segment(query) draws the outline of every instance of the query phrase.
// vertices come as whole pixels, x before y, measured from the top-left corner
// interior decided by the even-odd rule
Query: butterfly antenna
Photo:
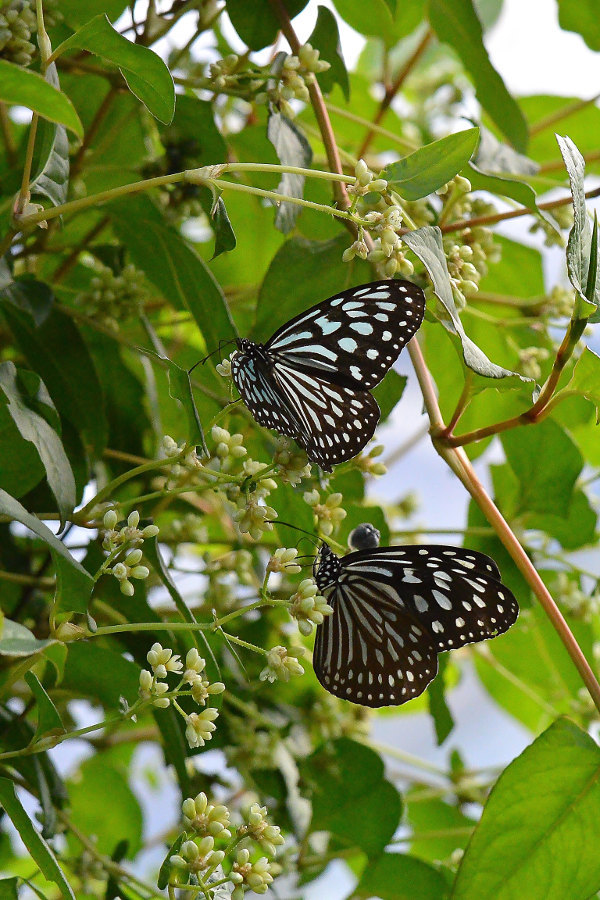
[[[193,365],[188,371],[188,374],[191,375],[195,368],[200,365],[204,365],[207,360],[212,356],[218,353],[221,354],[222,352],[222,348],[227,345],[232,343],[236,343],[236,339],[232,339],[227,341],[220,341],[217,349],[213,351]]]
[[[317,536],[298,526],[284,521],[280,519],[275,520],[266,520],[264,521],[277,526],[282,525],[292,528],[303,533],[309,537],[310,539],[314,541],[316,546],[319,540]]]

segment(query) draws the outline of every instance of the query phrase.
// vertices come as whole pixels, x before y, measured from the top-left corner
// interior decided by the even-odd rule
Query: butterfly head
[[[341,571],[341,565],[340,560],[333,552],[327,543],[323,543],[315,559],[313,569],[313,573],[319,590],[322,591],[337,580]]]

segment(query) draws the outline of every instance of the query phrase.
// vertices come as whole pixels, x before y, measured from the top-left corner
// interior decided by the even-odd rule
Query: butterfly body
[[[231,362],[232,376],[242,398],[258,422],[296,440],[306,450],[308,458],[326,470],[357,455],[372,437],[380,416],[380,410],[370,390],[378,384],[395,361],[402,348],[420,327],[424,312],[424,295],[420,288],[408,281],[380,281],[345,291],[318,304],[286,323],[263,345],[244,338],[239,341]]]
[[[501,583],[499,570],[492,559],[478,552],[460,548],[432,545],[370,548],[353,552],[339,559],[324,543],[316,560],[314,573],[318,588],[334,610],[317,629],[313,659],[314,670],[320,683],[334,695],[368,706],[399,705],[419,695],[437,674],[437,654],[470,643],[492,638],[508,630],[518,617],[518,605],[510,591]]]

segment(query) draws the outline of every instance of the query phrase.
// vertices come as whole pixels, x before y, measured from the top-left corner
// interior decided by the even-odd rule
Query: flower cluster
[[[247,455],[247,449],[243,446],[244,436],[240,433],[229,434],[231,433],[224,428],[217,426],[213,426],[211,433],[212,438],[216,445],[215,453],[220,462],[220,468],[222,472],[229,472],[237,460],[241,459]]]
[[[128,517],[126,524],[117,530],[118,517],[115,509],[110,509],[104,514],[103,523],[105,530],[103,536],[103,549],[109,553],[114,561],[112,566],[105,566],[104,570],[107,574],[111,574],[118,580],[120,591],[126,596],[134,596],[134,587],[130,579],[144,580],[149,577],[150,572],[147,566],[141,565],[142,553],[140,547],[145,539],[156,536],[160,529],[155,525],[149,525],[139,530],[140,515],[136,510],[132,511]]]
[[[571,288],[567,288],[557,285],[549,293],[543,307],[543,312],[550,317],[571,318],[575,301],[575,291]]]
[[[327,537],[332,535],[332,534],[346,516],[346,512],[341,506],[343,495],[338,492],[331,493],[322,504],[321,497],[317,489],[304,493],[304,499],[307,504],[312,507],[315,519],[315,523],[321,534]]]
[[[293,486],[298,485],[302,479],[310,477],[311,471],[311,466],[306,455],[305,451],[295,448],[291,442],[286,438],[279,438],[273,460],[280,478],[283,483],[287,483]]]
[[[382,461],[378,459],[384,451],[383,445],[376,445],[370,449],[368,454],[361,453],[353,460],[354,466],[366,475],[379,476],[384,475],[387,471],[387,467]]]
[[[315,703],[311,706],[309,724],[310,729],[317,741],[328,740],[334,740],[344,736],[352,738],[358,738],[365,737],[368,732],[371,712],[368,708],[346,703],[331,695],[323,692]]]
[[[290,681],[290,677],[304,675],[304,669],[296,657],[289,656],[286,648],[282,646],[276,646],[267,652],[267,665],[261,672],[259,676],[261,681],[268,681],[272,683],[278,680],[284,682]]]
[[[21,66],[26,67],[30,65],[36,53],[37,49],[31,39],[37,30],[37,21],[35,0],[5,0],[0,9],[0,58]],[[45,23],[46,27],[52,27],[62,20],[62,14],[58,8],[59,0],[44,0],[43,7]]]
[[[77,300],[78,305],[83,308],[89,317],[116,331],[120,326],[120,322],[139,314],[143,309],[148,293],[148,287],[143,273],[131,264],[127,264],[117,276],[109,266],[103,266],[91,280],[89,289],[79,294]]]
[[[595,593],[588,595],[582,591],[578,580],[570,578],[566,572],[559,572],[556,579],[556,594],[560,601],[562,607],[575,618],[580,619],[589,623],[600,611],[600,593]]]
[[[301,581],[296,592],[289,600],[289,614],[297,621],[299,630],[303,635],[308,636],[312,631],[313,625],[322,624],[325,616],[332,614],[333,610],[324,597],[319,594],[317,586],[313,578],[308,578]]]
[[[190,694],[197,704],[204,706],[209,696],[222,693],[226,686],[220,682],[210,683],[205,672],[206,663],[195,648],[190,649],[186,655],[185,667],[179,655],[173,653],[172,649],[163,647],[159,642],[153,644],[147,655],[147,660],[152,670],[142,670],[140,674],[139,694],[143,700],[152,700],[153,705],[162,708],[169,707],[172,698],[164,696],[168,691],[176,696],[180,693]],[[214,721],[218,716],[218,710],[214,708],[205,708],[199,713],[186,714],[175,701],[175,707],[180,714],[184,716],[186,727],[186,738],[191,748],[203,746],[211,737],[216,728]],[[162,679],[166,679],[169,674],[177,674],[181,676],[179,683],[176,687],[170,690],[168,683]],[[191,691],[183,690],[187,684],[191,687]]]
[[[267,565],[267,572],[290,574],[298,574],[301,570],[301,566],[297,564],[296,559],[298,552],[298,548],[278,548],[271,557]]]
[[[277,104],[288,117],[293,118],[295,112],[288,102],[294,98],[308,103],[309,97],[308,85],[313,80],[315,75],[330,69],[330,63],[319,59],[319,51],[307,43],[300,48],[297,55],[286,55],[281,65],[278,73],[280,81],[276,88],[268,92],[264,99],[269,99]]]
[[[235,484],[228,487],[226,493],[227,497],[237,508],[232,516],[242,534],[248,534],[256,540],[260,539],[264,531],[272,530],[271,520],[277,517],[277,512],[264,502],[266,498],[278,485],[266,471],[263,475],[263,470],[271,468],[264,464],[248,458],[243,464],[242,473],[245,479],[243,484]]]
[[[524,376],[532,378],[537,381],[541,378],[542,371],[540,363],[546,360],[550,355],[550,351],[546,348],[532,346],[519,350],[519,369]]]
[[[570,229],[573,224],[573,209],[571,205],[567,205],[552,208],[551,214],[554,224],[541,216],[536,217],[529,229],[530,234],[534,234],[539,231],[544,235],[544,245],[547,247],[557,246],[564,247],[566,243],[565,239],[560,231]]]
[[[398,232],[402,225],[403,217],[401,208],[395,204],[389,205],[382,202],[375,205],[382,208],[372,209],[365,213],[363,218],[373,238],[373,248],[367,252],[366,244],[362,238],[343,253],[343,261],[347,261],[356,255],[366,258],[373,263],[382,263],[384,272],[389,278],[398,272],[409,277],[414,271],[414,267],[411,261],[406,258],[401,239]]]
[[[385,179],[375,178],[374,174],[370,171],[365,161],[360,158],[355,167],[355,175],[356,181],[348,187],[348,194],[358,197],[362,197],[369,193],[376,193],[381,194],[387,191],[388,183]]]
[[[243,898],[247,888],[257,893],[264,893],[282,868],[275,862],[270,862],[265,855],[257,859],[257,853],[251,849],[250,840],[270,856],[274,856],[277,848],[285,842],[278,827],[268,822],[266,808],[254,802],[244,813],[242,823],[236,826],[231,824],[229,808],[221,804],[213,805],[204,792],[193,798],[186,798],[182,805],[183,818],[185,829],[178,852],[170,856],[171,874],[171,885],[180,884],[185,877],[185,884],[191,876],[207,897],[211,887],[228,882],[233,885],[232,898]],[[215,842],[225,840],[230,841],[223,849],[215,849]]]
[[[192,480],[193,477],[202,466],[195,447],[190,447],[182,458],[181,458],[169,468],[169,476],[166,483],[167,489],[172,489]],[[168,435],[164,435],[162,442],[162,448],[166,458],[171,459],[180,456],[185,445],[179,445],[173,438]]]

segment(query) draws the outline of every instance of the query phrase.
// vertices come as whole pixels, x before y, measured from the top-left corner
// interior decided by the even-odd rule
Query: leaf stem
[[[387,89],[375,116],[372,125],[377,126],[385,115],[395,97],[402,87],[407,78],[427,48],[433,37],[433,31],[428,27],[419,43],[411,55],[397,75],[393,82]],[[359,158],[363,158],[367,151],[373,139],[375,132],[371,125],[357,153]]]

